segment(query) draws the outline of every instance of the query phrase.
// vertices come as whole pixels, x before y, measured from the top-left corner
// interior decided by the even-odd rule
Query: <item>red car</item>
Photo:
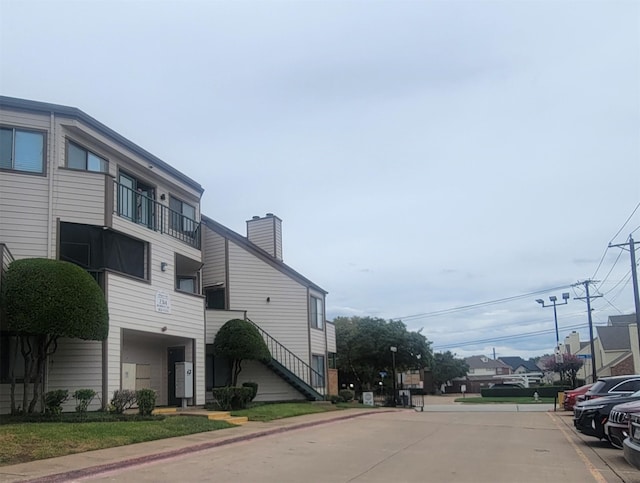
[[[582,396],[589,390],[593,384],[588,384],[572,390],[566,391],[563,404],[565,410],[572,411],[575,405],[578,402],[584,398],[578,398]]]

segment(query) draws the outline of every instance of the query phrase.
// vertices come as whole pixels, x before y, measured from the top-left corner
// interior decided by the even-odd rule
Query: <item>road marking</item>
[[[568,442],[569,442],[585,465],[597,483],[607,483],[607,481],[600,472],[589,460],[583,452],[575,443],[569,435],[563,426],[565,425],[559,423],[556,417],[550,412],[546,413],[548,414],[556,426],[563,434]]]

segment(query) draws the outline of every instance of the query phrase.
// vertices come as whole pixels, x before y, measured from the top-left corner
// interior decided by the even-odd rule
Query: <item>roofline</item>
[[[304,285],[314,289],[327,296],[328,292],[281,261],[277,260],[264,250],[243,236],[219,223],[203,214],[201,214],[201,222],[212,230],[220,235],[231,239],[279,271],[288,275]]]
[[[134,143],[99,121],[77,108],[68,106],[5,96],[0,96],[0,107],[26,111],[53,113],[76,119],[88,125],[114,140],[128,149],[137,154],[152,161],[152,162],[198,191],[201,195],[204,191],[201,185],[178,170],[138,145]]]

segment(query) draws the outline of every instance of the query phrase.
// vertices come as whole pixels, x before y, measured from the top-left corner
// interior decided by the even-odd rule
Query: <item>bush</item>
[[[529,397],[533,398],[533,393],[538,392],[539,397],[555,397],[557,393],[568,389],[568,387],[560,386],[536,386],[538,387],[520,388],[487,388],[481,389],[481,395],[484,397]]]
[[[44,398],[45,404],[45,414],[47,414],[59,416],[62,412],[62,404],[68,400],[68,390],[54,390],[46,393]]]
[[[243,387],[251,388],[252,392],[249,402],[253,401],[255,398],[257,394],[258,390],[258,383],[252,382],[246,382],[242,384],[242,388]]]
[[[216,388],[212,390],[213,397],[218,408],[226,411],[242,409],[250,402],[253,389],[249,387],[224,387],[220,388]]]
[[[137,400],[136,395],[136,391],[132,390],[116,390],[113,397],[111,401],[111,405],[113,408],[113,412],[117,414],[123,414],[125,410],[129,409],[135,404]]]
[[[79,389],[74,392],[73,396],[76,400],[77,404],[75,409],[78,414],[83,415],[87,412],[89,405],[96,395],[96,392],[92,389]]]
[[[141,389],[136,391],[136,398],[138,405],[139,414],[142,416],[148,416],[152,413],[155,408],[156,402],[156,394],[155,390],[151,389]]]
[[[342,402],[344,402],[343,398],[338,395],[330,395],[329,398],[332,404],[336,404]]]
[[[339,391],[339,397],[341,397],[345,402],[349,402],[353,400],[354,398],[354,391],[347,389],[343,389]]]

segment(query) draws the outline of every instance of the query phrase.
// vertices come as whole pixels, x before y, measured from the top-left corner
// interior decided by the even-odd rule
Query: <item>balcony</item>
[[[200,250],[201,238],[201,230],[200,223],[162,204],[142,193],[114,181],[117,198],[114,212],[119,216],[154,231],[167,234],[195,248]]]

